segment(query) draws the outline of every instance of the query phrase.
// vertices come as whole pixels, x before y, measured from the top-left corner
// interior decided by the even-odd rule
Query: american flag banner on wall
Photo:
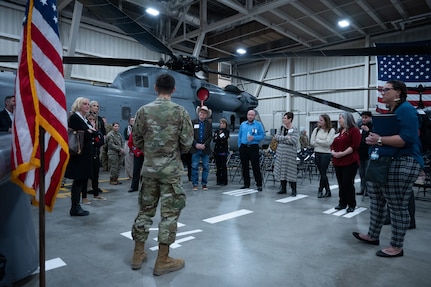
[[[25,15],[23,22],[23,29],[15,87],[15,93],[16,107],[13,126],[13,135],[11,164],[12,168],[11,180],[17,184],[27,193],[33,196],[33,204],[38,205],[40,177],[41,157],[44,154],[45,166],[43,173],[45,180],[45,206],[48,211],[52,211],[55,201],[69,157],[67,126],[67,115],[62,58],[62,47],[59,37],[57,12],[56,7],[56,0],[28,0]],[[44,128],[44,153],[41,152],[39,143],[40,127]]]
[[[419,85],[422,85],[426,90],[422,92],[422,101],[425,107],[431,106],[431,54],[426,55],[399,55],[377,56],[377,87],[382,88],[386,81],[393,80],[399,80],[404,81],[408,89],[408,95],[407,99],[413,106],[417,107],[419,102],[420,95],[418,89]],[[407,46],[430,45],[431,41],[427,41],[425,42],[419,42],[383,44],[376,44],[377,47],[395,45],[399,46],[403,45]],[[381,93],[378,93],[378,101],[376,110],[383,113],[388,111],[385,104],[382,101]]]

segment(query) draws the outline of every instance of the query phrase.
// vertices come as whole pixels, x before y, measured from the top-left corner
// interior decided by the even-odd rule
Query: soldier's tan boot
[[[109,184],[113,185],[117,185],[118,184],[116,180],[111,177],[110,180]]]
[[[131,267],[133,270],[137,270],[141,269],[141,267],[146,258],[146,254],[144,248],[145,242],[141,242],[135,241],[135,245],[133,257],[132,258]]]
[[[185,263],[183,259],[174,259],[168,256],[169,252],[169,246],[165,245],[159,244],[159,247],[158,254],[153,273],[153,275],[159,276],[164,274],[178,270],[184,267]]]

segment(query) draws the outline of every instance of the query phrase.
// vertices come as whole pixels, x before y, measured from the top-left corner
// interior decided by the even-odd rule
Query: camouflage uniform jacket
[[[153,178],[166,178],[174,176],[176,177],[181,175],[183,170],[183,166],[180,155],[189,151],[193,141],[193,129],[190,117],[185,108],[171,101],[171,100],[158,97],[155,101],[143,106],[137,111],[132,132],[133,141],[135,146],[144,152],[145,156],[141,173],[144,177]]]
[[[108,133],[107,138],[108,154],[112,154],[119,153],[121,149],[122,149],[124,145],[124,141],[120,133],[116,132],[113,130],[112,130]]]

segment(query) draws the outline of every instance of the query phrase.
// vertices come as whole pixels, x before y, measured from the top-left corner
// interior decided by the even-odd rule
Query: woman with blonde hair
[[[79,97],[72,103],[71,111],[72,113],[68,120],[68,127],[76,131],[84,131],[84,143],[81,154],[77,155],[71,156],[65,172],[65,177],[73,180],[71,191],[71,203],[70,216],[84,216],[89,215],[89,212],[82,209],[79,203],[80,203],[81,194],[87,194],[87,182],[89,178],[92,178],[93,170],[93,150],[92,145],[93,137],[97,136],[93,127],[87,120],[85,117],[90,111],[89,98]]]

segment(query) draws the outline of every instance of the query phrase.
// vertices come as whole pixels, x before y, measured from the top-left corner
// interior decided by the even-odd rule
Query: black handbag
[[[369,159],[368,164],[366,169],[365,180],[368,181],[376,183],[387,183],[388,177],[388,172],[390,165],[392,161],[392,157],[380,157],[376,160],[370,160]]]
[[[74,130],[69,128],[68,131],[68,138],[69,152],[71,156],[73,156],[80,155],[84,146],[84,135],[85,131],[81,130]]]

